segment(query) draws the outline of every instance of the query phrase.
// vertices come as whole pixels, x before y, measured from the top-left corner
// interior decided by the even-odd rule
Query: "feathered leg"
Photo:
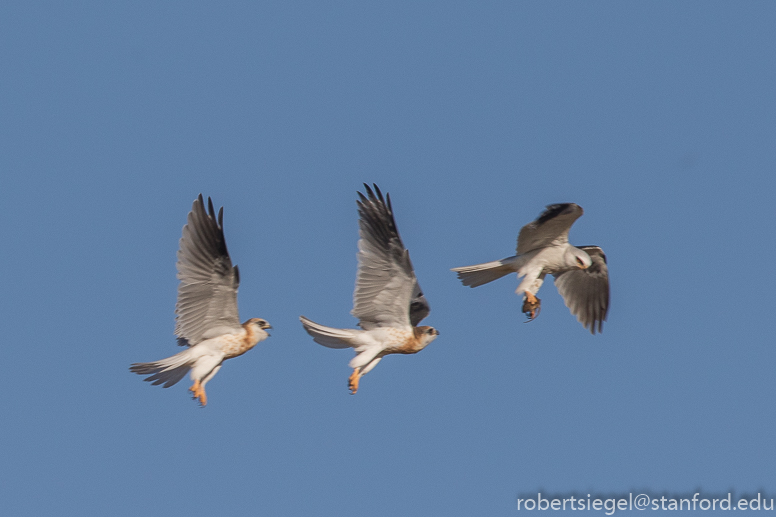
[[[382,357],[382,350],[376,346],[371,348],[359,349],[356,356],[349,362],[349,366],[355,369],[350,376],[348,385],[352,395],[357,392],[360,378],[376,366]]]
[[[200,357],[194,365],[191,371],[190,377],[194,382],[190,389],[194,399],[198,400],[202,407],[206,406],[207,402],[207,398],[205,390],[205,385],[217,372],[220,368],[224,355],[220,353],[215,355],[208,355]]]
[[[528,321],[535,319],[541,311],[541,301],[535,295],[543,283],[546,273],[540,272],[534,279],[532,274],[527,274],[516,290],[516,294],[524,293],[524,302],[522,308],[522,312],[529,318]]]

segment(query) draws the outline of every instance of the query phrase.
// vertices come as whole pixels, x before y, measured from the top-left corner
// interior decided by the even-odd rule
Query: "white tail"
[[[190,348],[168,358],[159,361],[147,363],[135,363],[130,366],[130,371],[142,375],[152,374],[144,380],[150,382],[154,385],[164,384],[164,389],[172,386],[182,379],[189,371],[197,358],[192,357]]]
[[[490,282],[516,271],[515,266],[511,263],[504,263],[504,260],[500,260],[481,264],[451,269],[457,273],[459,278],[465,286],[476,287]]]
[[[300,315],[300,320],[307,332],[313,337],[314,341],[326,347],[339,349],[352,347],[353,331],[345,329],[339,329],[327,327],[316,323]]]

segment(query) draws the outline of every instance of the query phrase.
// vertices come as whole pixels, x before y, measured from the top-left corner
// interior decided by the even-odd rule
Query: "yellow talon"
[[[348,386],[352,395],[357,393],[360,377],[360,373],[359,368],[356,368],[350,376]]]
[[[524,303],[522,307],[522,312],[527,315],[529,319],[528,321],[535,319],[538,315],[541,309],[541,300],[531,293],[527,291],[525,293],[525,299]]]
[[[201,384],[199,380],[196,380],[192,386],[189,389],[192,393],[193,398],[198,400],[202,407],[206,406],[207,402],[207,398],[205,390]]]

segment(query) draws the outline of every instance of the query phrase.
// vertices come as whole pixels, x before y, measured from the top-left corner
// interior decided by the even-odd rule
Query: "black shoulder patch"
[[[592,245],[587,245],[583,246],[575,246],[578,248],[583,250],[588,253],[591,257],[596,255],[602,258],[604,263],[607,263],[606,255],[605,254],[600,246]]]
[[[573,211],[574,203],[563,203],[561,204],[554,204],[546,206],[545,209],[536,220],[535,222],[537,225],[541,225],[550,220],[554,218],[564,214]]]

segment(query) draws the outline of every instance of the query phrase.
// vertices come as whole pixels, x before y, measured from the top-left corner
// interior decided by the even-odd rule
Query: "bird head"
[[[262,331],[266,331],[266,329],[270,329],[274,328],[265,320],[260,318],[251,318],[245,323],[248,325],[253,325],[257,327]]]
[[[568,266],[573,269],[586,269],[592,265],[592,261],[589,255],[584,250],[571,246],[567,252],[566,261]]]
[[[414,333],[416,338],[421,345],[421,348],[425,348],[429,344],[439,335],[439,331],[433,327],[429,326],[420,326],[414,328]]]

